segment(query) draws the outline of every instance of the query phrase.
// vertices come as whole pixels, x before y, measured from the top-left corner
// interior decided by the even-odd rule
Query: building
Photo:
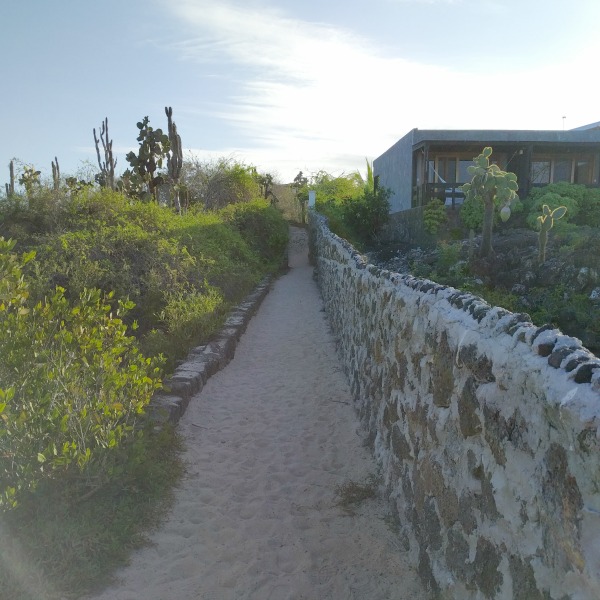
[[[473,159],[487,146],[494,148],[491,160],[504,170],[514,172],[518,178],[520,198],[526,197],[532,187],[562,181],[600,187],[600,122],[565,131],[560,130],[425,130],[413,129],[373,162],[374,174],[380,185],[389,188],[392,192],[390,199],[392,213],[424,205],[434,197],[440,198],[448,205],[460,204],[464,197],[458,187],[470,180],[467,170]]]

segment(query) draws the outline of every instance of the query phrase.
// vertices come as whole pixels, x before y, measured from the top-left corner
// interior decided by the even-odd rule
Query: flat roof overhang
[[[413,151],[426,147],[461,149],[466,151],[472,149],[477,151],[486,146],[512,148],[520,146],[524,148],[533,146],[537,148],[542,147],[550,149],[567,149],[588,151],[592,149],[600,149],[600,130],[568,131],[538,131],[516,130],[421,130],[415,129],[413,133]]]

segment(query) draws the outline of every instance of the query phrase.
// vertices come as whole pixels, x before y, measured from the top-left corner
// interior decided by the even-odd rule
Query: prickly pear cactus
[[[510,204],[515,197],[518,189],[517,177],[514,173],[502,171],[498,165],[489,163],[493,148],[485,147],[481,154],[473,159],[474,164],[467,169],[472,178],[469,183],[464,184],[461,188],[465,195],[465,199],[479,201],[484,204],[484,211],[483,232],[480,252],[481,256],[489,256],[492,252],[492,234],[494,210],[496,204],[502,206],[500,213],[502,220],[506,221],[510,216]]]
[[[560,206],[552,210],[545,203],[542,208],[542,215],[538,216],[537,219],[540,227],[539,238],[539,261],[542,265],[546,259],[546,250],[549,232],[552,228],[555,220],[562,218],[566,213],[568,209],[564,206]]]

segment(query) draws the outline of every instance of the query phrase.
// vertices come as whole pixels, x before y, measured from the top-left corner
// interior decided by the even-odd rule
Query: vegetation
[[[78,597],[106,577],[143,538],[143,532],[165,508],[171,488],[181,472],[176,435],[167,429],[156,432],[143,411],[161,378],[190,347],[206,340],[220,327],[229,308],[239,301],[266,273],[279,268],[287,245],[287,227],[278,210],[263,198],[247,195],[243,204],[228,205],[236,194],[214,192],[215,211],[200,202],[181,213],[153,202],[140,202],[122,180],[114,183],[130,193],[129,197],[107,185],[110,168],[100,172],[100,180],[61,176],[56,159],[51,184],[45,184],[33,166],[16,166],[24,194],[15,190],[15,171],[0,203],[0,387],[0,531],[0,584],[3,598]],[[144,166],[148,185],[160,176],[175,181],[176,172],[160,172],[156,159],[156,170]],[[106,123],[99,140],[110,147]]]
[[[438,244],[434,250],[408,252],[409,266],[412,273],[474,293],[494,305],[502,306],[512,311],[528,313],[537,325],[549,323],[566,333],[579,338],[593,352],[600,354],[600,223],[594,226],[587,225],[585,215],[589,214],[593,223],[600,212],[600,190],[579,185],[561,183],[533,189],[529,197],[511,205],[523,211],[520,217],[501,225],[495,239],[496,251],[488,256],[474,256],[472,252],[472,240],[467,239],[465,234],[476,222],[474,207],[481,209],[481,204],[466,203],[459,214],[463,225],[457,229],[462,233],[461,240],[456,239],[448,224],[438,230]],[[553,231],[552,245],[549,244],[549,230]],[[538,234],[522,228],[526,224]]]
[[[499,206],[501,219],[505,221],[510,217],[510,204],[515,198],[518,187],[516,174],[502,171],[496,164],[490,164],[489,160],[492,153],[492,147],[486,147],[480,155],[474,158],[474,165],[468,167],[468,171],[472,178],[471,182],[464,184],[461,189],[465,194],[465,204],[474,203],[479,203],[483,205],[483,221],[482,228],[483,232],[480,250],[481,256],[489,256],[492,252],[492,235],[495,207]]]
[[[580,226],[600,227],[600,188],[588,188],[583,185],[560,182],[550,184],[540,188],[534,188],[525,202],[529,226],[534,226],[537,216],[541,211],[543,203],[548,204],[551,209],[563,205],[567,207],[567,216],[556,225],[557,231],[565,230],[567,223]],[[549,193],[553,196],[548,197]]]
[[[444,204],[441,200],[434,198],[425,205],[423,217],[425,230],[432,235],[436,235],[443,224],[444,225],[447,221],[447,216]]]
[[[551,210],[548,205],[544,204],[542,207],[542,215],[538,216],[537,220],[539,225],[539,261],[542,265],[546,260],[546,250],[548,238],[548,234],[554,225],[554,221],[562,218],[566,213],[568,209],[564,206],[560,206]]]
[[[222,158],[212,161],[202,161],[194,156],[183,162],[181,177],[182,184],[185,188],[190,206],[200,206],[210,210],[219,209],[233,203],[247,202],[254,198],[261,196],[261,186],[254,167],[242,163],[231,158]]]
[[[137,138],[139,145],[138,153],[131,151],[126,155],[126,159],[132,168],[124,174],[124,178],[127,182],[127,188],[130,194],[137,195],[142,199],[156,199],[156,187],[164,181],[163,176],[157,173],[167,159],[170,146],[169,138],[160,128],[156,130],[149,125],[149,119],[146,115],[142,121],[137,123],[139,134]]]
[[[372,175],[369,179],[369,169],[367,169],[367,179],[363,180],[359,173],[334,177],[324,172],[320,172],[313,176],[298,192],[298,196],[307,195],[309,188],[316,191],[316,207],[318,211],[328,217],[330,227],[333,232],[353,242],[358,247],[364,247],[369,244],[373,243],[381,229],[388,221],[390,208],[389,201],[390,191],[385,188],[376,187]]]

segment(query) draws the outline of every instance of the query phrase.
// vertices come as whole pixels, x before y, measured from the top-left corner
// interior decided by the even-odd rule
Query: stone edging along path
[[[193,395],[201,391],[209,378],[227,365],[234,356],[236,347],[250,320],[257,311],[275,279],[287,268],[287,256],[284,264],[279,272],[266,276],[244,300],[232,310],[225,322],[223,328],[204,345],[197,346],[190,351],[185,361],[178,365],[172,375],[163,380],[163,389],[155,393],[149,405],[149,414],[159,424],[169,423],[176,424],[185,412]]]

